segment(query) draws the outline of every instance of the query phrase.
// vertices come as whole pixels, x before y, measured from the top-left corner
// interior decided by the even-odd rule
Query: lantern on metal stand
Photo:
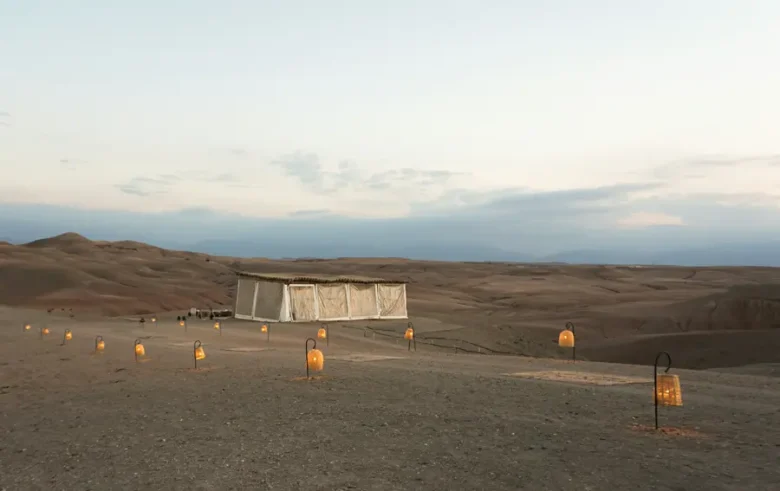
[[[140,357],[144,357],[145,355],[145,349],[140,339],[136,339],[134,343],[134,352],[136,364],[138,362],[138,358]]]
[[[412,344],[414,344],[414,349],[416,352],[416,339],[414,333],[414,327],[412,322],[408,322],[408,326],[406,330],[404,335],[404,339],[408,340],[408,351],[411,351]]]
[[[564,330],[560,332],[559,336],[558,341],[559,346],[565,348],[572,348],[572,361],[576,363],[576,352],[574,330],[574,324],[571,322],[567,322]]]
[[[206,356],[203,346],[202,348],[202,343],[197,339],[194,343],[194,362],[196,370],[197,368],[197,364],[198,360],[203,360]]]
[[[222,336],[222,327],[220,322],[218,321],[213,324],[214,329],[219,330],[220,336]]]
[[[97,335],[95,339],[95,352],[98,353],[102,353],[105,348],[105,344],[102,336]]]
[[[70,329],[66,329],[64,332],[63,340],[62,344],[63,346],[67,343],[65,342],[72,340],[72,333]]]
[[[308,337],[305,343],[306,357],[306,375],[309,379],[309,371],[321,371],[324,367],[324,356],[322,352],[316,348],[317,343],[315,339]],[[308,347],[309,340],[313,342],[313,345],[311,351]]]
[[[329,328],[328,324],[322,324],[320,329],[318,330],[317,334],[317,338],[320,339],[325,339],[326,341],[326,346],[329,346]]]
[[[671,356],[666,352],[659,352],[655,359],[654,368],[654,395],[655,417],[655,429],[659,429],[658,422],[658,408],[659,404],[666,406],[682,406],[680,381],[678,375],[671,375],[667,374],[672,364]],[[666,356],[668,360],[668,364],[663,374],[659,375],[657,371],[658,363],[662,355]]]

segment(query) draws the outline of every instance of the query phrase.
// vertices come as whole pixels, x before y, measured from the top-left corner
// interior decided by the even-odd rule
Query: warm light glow
[[[72,340],[72,333],[70,330],[66,330],[65,333],[64,338],[65,336],[65,340]]]
[[[412,340],[414,337],[414,329],[412,328],[407,328],[404,335],[404,339],[407,340]]]
[[[311,349],[307,354],[308,367],[310,371],[319,371],[323,370],[324,366],[324,358],[323,354],[320,350],[316,349]]]
[[[268,326],[266,325],[262,325],[261,330],[262,333],[264,333],[268,332]]]
[[[25,330],[29,330],[31,329],[31,325],[29,324],[25,324],[24,328]]]
[[[215,328],[213,329],[220,329],[221,327],[219,322],[215,322],[213,327]]]
[[[103,337],[98,337],[96,341],[96,352],[102,352],[105,348],[105,344],[103,339],[101,338]]]
[[[657,377],[656,397],[658,405],[669,406],[682,406],[681,389],[678,375],[660,374]]]
[[[185,322],[184,320],[180,320],[179,324],[182,328],[183,327],[185,326]]]
[[[151,322],[156,323],[157,321],[156,317],[152,317],[151,320]]]
[[[144,344],[139,343],[135,345],[135,354],[138,356],[145,356],[145,349],[143,345]]]
[[[574,333],[570,330],[567,329],[560,332],[558,343],[560,347],[569,348],[573,348],[575,345]]]
[[[195,349],[195,353],[194,353],[196,361],[197,360],[202,360],[206,358],[205,352],[203,347],[201,346],[200,346]]]
[[[43,328],[42,330],[42,334],[45,335],[51,334],[50,333],[50,332],[49,328]]]
[[[325,328],[321,328],[318,330],[317,337],[320,339],[326,339],[327,337],[327,331]]]

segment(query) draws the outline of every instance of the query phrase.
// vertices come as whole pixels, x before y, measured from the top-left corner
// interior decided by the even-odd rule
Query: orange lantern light
[[[186,326],[185,325],[185,321],[184,320],[180,320],[179,322],[179,326],[182,327]]]
[[[679,378],[677,375],[671,375],[667,374],[672,364],[671,356],[666,352],[661,351],[657,355],[654,364],[654,395],[655,417],[655,428],[658,429],[658,406],[682,406],[681,389]],[[659,361],[664,354],[667,358],[668,364],[663,374],[658,374],[657,370]]]
[[[23,326],[23,330],[26,331],[32,330],[31,329],[31,325],[29,324],[24,324]]]
[[[567,329],[560,332],[559,336],[558,343],[560,347],[568,348],[572,348],[575,346],[574,333]]]
[[[306,341],[306,369],[307,379],[309,376],[309,371],[319,371],[323,370],[324,366],[324,356],[322,352],[316,348],[316,340],[312,338],[308,338]],[[313,342],[312,350],[308,348],[309,341]]]
[[[326,339],[327,337],[327,330],[324,328],[320,328],[318,331],[317,335],[318,339]]]
[[[220,323],[221,322],[215,322],[213,326],[215,330],[216,329],[220,329],[221,328]]]
[[[414,329],[410,327],[411,328],[407,328],[404,335],[404,339],[407,340],[412,340],[414,337]]]
[[[95,341],[95,351],[96,353],[100,353],[104,351],[105,347],[105,343],[102,337],[103,336],[96,336]]]
[[[64,339],[65,341],[69,341],[72,340],[72,333],[70,329],[66,329],[64,333]]]
[[[142,357],[145,356],[145,349],[140,339],[136,339],[134,343],[134,349],[135,359],[136,363],[138,361],[138,357]]]
[[[51,334],[50,333],[50,331],[48,327],[43,327],[42,329],[41,327],[40,334],[41,338],[43,338],[43,336]]]
[[[264,325],[261,326],[261,332],[263,333],[267,333],[268,331],[268,326],[264,324]]]
[[[198,360],[202,360],[206,358],[205,350],[202,346],[202,343],[197,339],[194,343],[194,360],[196,370],[197,368],[197,364]]]

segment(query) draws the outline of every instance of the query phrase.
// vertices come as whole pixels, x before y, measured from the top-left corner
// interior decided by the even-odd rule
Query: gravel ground
[[[36,331],[22,334],[19,321],[8,321],[7,310],[0,334],[0,490],[131,490],[332,489],[387,490],[436,489],[537,490],[770,490],[780,484],[780,379],[761,376],[679,370],[685,407],[661,409],[661,424],[678,431],[657,434],[637,427],[654,423],[650,384],[598,385],[510,377],[507,372],[560,370],[648,377],[647,367],[479,355],[459,355],[421,351],[409,354],[404,346],[375,342],[334,328],[330,347],[321,346],[326,353],[326,370],[313,380],[304,380],[303,327],[292,327],[269,345],[247,327],[226,328],[222,337],[206,327],[190,327],[188,334],[163,323],[156,332],[108,320],[73,323],[74,340],[60,347],[66,320],[52,325],[52,335],[41,341]],[[208,355],[197,372],[191,368],[191,342],[197,337],[203,341]],[[362,363],[338,360],[351,352],[399,357]],[[143,335],[148,356],[143,363],[133,363],[132,339]],[[96,332],[106,337],[106,353],[90,354]],[[266,349],[258,352],[225,351],[236,347]]]

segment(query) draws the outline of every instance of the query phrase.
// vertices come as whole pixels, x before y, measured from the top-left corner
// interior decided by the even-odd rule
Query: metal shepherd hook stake
[[[658,400],[657,377],[657,370],[659,361],[662,355],[666,355],[668,360],[668,364],[664,372],[665,373],[669,371],[672,364],[672,359],[668,352],[663,351],[659,352],[655,359],[654,366],[654,396],[655,418],[655,429],[658,430]]]
[[[571,322],[567,322],[565,326],[567,330],[570,330],[574,335],[574,331],[575,325]],[[575,340],[575,344],[572,348],[572,359],[573,363],[576,363],[576,337]]]
[[[307,380],[309,377],[309,359],[308,355],[309,351],[308,345],[309,341],[312,341],[313,343],[312,349],[316,349],[317,343],[315,339],[311,338],[307,338],[305,344],[306,369],[306,374]]]

